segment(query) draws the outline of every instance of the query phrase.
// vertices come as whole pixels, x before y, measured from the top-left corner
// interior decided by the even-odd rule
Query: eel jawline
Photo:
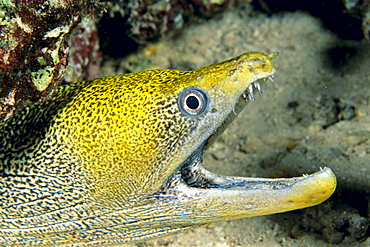
[[[159,197],[186,199],[187,207],[194,207],[194,210],[205,207],[209,209],[209,213],[203,211],[200,213],[204,217],[213,219],[209,221],[218,221],[278,213],[299,209],[316,205],[321,203],[330,197],[336,189],[336,177],[330,168],[320,168],[320,171],[309,175],[304,175],[300,177],[268,179],[264,178],[254,178],[226,176],[214,174],[203,168],[202,163],[202,152],[198,151],[194,154],[191,162],[181,167],[170,179]]]

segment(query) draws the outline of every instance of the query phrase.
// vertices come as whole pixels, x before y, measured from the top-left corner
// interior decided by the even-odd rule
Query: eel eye
[[[178,103],[180,109],[182,113],[188,116],[195,117],[200,115],[204,112],[207,107],[208,103],[208,99],[206,93],[199,89],[194,87],[190,87],[185,89],[181,92],[179,96]]]

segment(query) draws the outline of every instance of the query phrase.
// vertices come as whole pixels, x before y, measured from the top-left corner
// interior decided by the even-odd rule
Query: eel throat
[[[160,69],[99,78],[61,87],[50,101],[24,106],[0,130],[0,246],[62,246],[115,245],[132,242],[139,242],[184,231],[208,224],[227,220],[282,212],[317,205],[331,196],[336,186],[336,179],[330,168],[324,168],[313,174],[300,177],[272,179],[235,177],[216,175],[204,169],[202,165],[203,152],[215,142],[220,135],[249,102],[253,101],[257,93],[262,94],[262,86],[268,81],[273,81],[275,69],[272,61],[279,53],[266,54],[257,51],[245,53],[229,60],[190,71]]]

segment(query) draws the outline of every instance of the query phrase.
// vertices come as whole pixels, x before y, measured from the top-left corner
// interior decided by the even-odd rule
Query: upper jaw
[[[231,111],[226,118],[220,125],[206,141],[204,147],[206,151],[218,138],[225,130],[236,118],[241,111],[252,101],[255,99],[255,94],[258,92],[262,96],[262,86],[267,80],[274,81],[274,73],[269,76],[260,78],[256,80],[249,84],[246,88],[239,96],[236,101],[236,103]]]

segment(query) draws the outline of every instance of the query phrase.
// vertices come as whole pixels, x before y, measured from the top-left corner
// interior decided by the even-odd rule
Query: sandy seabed
[[[206,247],[253,246],[370,246],[368,225],[370,200],[370,45],[364,41],[358,42],[341,40],[333,33],[324,28],[320,20],[304,12],[284,13],[270,17],[238,8],[226,11],[214,19],[190,25],[179,34],[147,47],[121,61],[119,70],[114,70],[108,61],[102,71],[107,75],[123,73],[128,68],[135,71],[152,68],[194,69],[231,58],[247,51],[259,50],[266,53],[279,51],[281,55],[274,60],[277,71],[275,82],[265,84],[262,97],[257,96],[255,101],[249,104],[230,127],[204,156],[204,166],[213,172],[225,175],[262,177],[290,177],[318,171],[320,167],[330,167],[338,178],[338,188],[334,195],[326,202],[318,206],[293,212],[231,221],[197,229],[193,231],[131,246],[202,246]]]

